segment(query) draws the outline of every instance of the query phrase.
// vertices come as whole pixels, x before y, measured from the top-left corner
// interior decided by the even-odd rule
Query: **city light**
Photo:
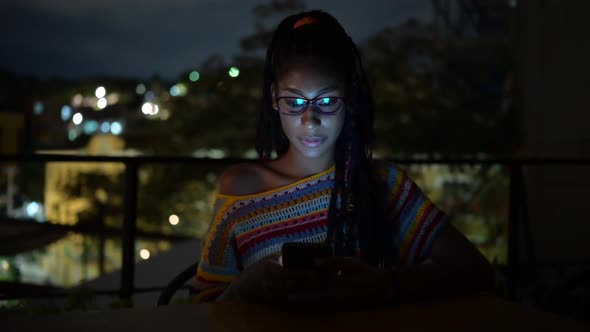
[[[229,76],[233,78],[237,77],[238,76],[240,72],[238,68],[236,67],[231,67],[229,70]]]
[[[90,135],[97,131],[98,129],[98,125],[97,121],[91,120],[90,121],[86,121],[83,126],[83,128],[84,134],[89,135]]]
[[[103,98],[98,99],[97,103],[97,107],[100,109],[104,109],[107,105],[107,98],[106,100],[103,96]]]
[[[78,135],[77,131],[73,130],[69,130],[68,133],[68,138],[70,141],[74,141],[78,136]]]
[[[61,119],[64,121],[68,121],[70,118],[72,114],[72,110],[70,106],[66,105],[64,105],[61,110]]]
[[[29,217],[34,217],[39,211],[40,206],[39,205],[37,202],[31,202],[27,204],[26,208],[26,212]]]
[[[150,90],[146,92],[144,97],[146,101],[151,101],[155,99],[155,95],[154,92]]]
[[[187,92],[187,88],[185,84],[181,83],[178,83],[170,88],[170,95],[174,97],[179,96],[185,96]]]
[[[158,117],[162,120],[167,120],[170,116],[170,111],[169,113],[168,109],[163,109],[160,112],[160,116]]]
[[[242,156],[247,159],[256,159],[258,158],[258,154],[255,149],[249,149],[245,151]]]
[[[194,82],[198,81],[200,77],[200,73],[197,71],[192,71],[189,75],[189,77],[190,81]]]
[[[110,123],[106,122],[103,122],[101,126],[101,132],[104,133],[108,133],[110,130]]]
[[[116,121],[112,123],[110,127],[110,130],[113,135],[118,135],[122,133],[123,128],[121,124],[118,122]]]
[[[84,96],[81,104],[81,106],[91,107],[95,105],[96,103],[97,98],[93,96],[86,96],[85,98]]]
[[[102,86],[101,86],[97,88],[95,92],[95,96],[100,99],[101,98],[105,97],[106,93],[106,89]]]
[[[159,106],[150,102],[147,102],[142,105],[142,113],[143,113],[147,115],[154,115],[158,113],[159,111]]]
[[[146,91],[146,86],[142,83],[141,83],[137,85],[136,89],[136,93],[139,95],[143,95]]]
[[[83,118],[82,114],[78,112],[79,113],[74,114],[72,120],[75,125],[78,125],[82,123],[83,122]]]
[[[119,99],[119,94],[115,93],[112,93],[108,95],[107,94],[106,99],[108,104],[111,105],[118,103]]]
[[[208,152],[208,157],[212,159],[222,159],[226,157],[226,152],[220,149],[210,149]]]
[[[83,102],[83,98],[81,94],[76,94],[72,99],[72,106],[77,107],[81,106],[82,102]]]
[[[151,114],[153,106],[151,103],[147,102],[142,105],[142,113],[147,115]]]
[[[42,102],[41,101],[37,101],[34,103],[33,110],[34,114],[39,115],[43,113],[44,107]]]
[[[173,214],[169,216],[169,223],[172,225],[177,225],[179,222],[179,217],[177,215]]]
[[[175,85],[170,88],[170,95],[173,96],[178,96],[180,92],[179,86]]]
[[[140,252],[140,257],[145,260],[147,260],[150,256],[150,252],[146,249],[141,249]]]

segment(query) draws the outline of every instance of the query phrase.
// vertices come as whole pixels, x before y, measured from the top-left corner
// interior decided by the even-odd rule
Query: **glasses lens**
[[[279,109],[282,113],[286,113],[297,114],[302,112],[306,106],[306,103],[304,99],[300,98],[292,97],[288,97],[290,98],[283,98],[279,99],[278,103],[278,107]]]
[[[344,101],[340,98],[330,97],[325,97],[318,99],[315,101],[315,105],[319,108],[321,112],[326,113],[335,113],[339,111],[343,105]]]
[[[278,100],[278,107],[281,113],[287,114],[291,114],[295,115],[300,114],[306,109],[307,103],[305,99],[296,97],[285,97]],[[326,114],[334,114],[338,112],[344,105],[344,101],[342,98],[332,97],[322,97],[314,101],[314,105],[319,112]]]

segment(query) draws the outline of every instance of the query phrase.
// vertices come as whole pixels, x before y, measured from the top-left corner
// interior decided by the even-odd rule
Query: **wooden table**
[[[90,312],[64,313],[50,316],[28,317],[11,317],[0,321],[0,330],[5,331],[91,331],[110,332],[123,331],[127,332],[136,331],[144,332],[155,331],[171,332],[176,331],[263,331],[281,332],[285,331],[310,332],[314,331],[331,332],[353,331],[357,332],[380,331],[504,331],[590,331],[590,325],[559,316],[536,311],[486,295],[479,295],[450,300],[409,304],[393,307],[365,310],[331,312],[289,311],[284,308],[263,306],[244,303],[224,303],[193,305],[189,304],[163,307],[126,309]]]

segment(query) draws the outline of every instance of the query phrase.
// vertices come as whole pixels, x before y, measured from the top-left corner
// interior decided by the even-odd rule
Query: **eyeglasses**
[[[337,114],[343,107],[345,103],[345,99],[341,97],[321,97],[311,100],[300,97],[280,97],[276,99],[277,109],[282,114],[295,116],[304,113],[310,103],[314,110],[320,114],[329,115]]]

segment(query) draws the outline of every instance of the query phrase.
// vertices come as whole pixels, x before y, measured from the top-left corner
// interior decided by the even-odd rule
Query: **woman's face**
[[[331,115],[319,114],[310,103],[301,115],[288,115],[279,113],[283,130],[290,143],[288,153],[293,153],[306,159],[333,158],[335,143],[341,132],[344,124],[345,114],[344,105],[338,113]],[[329,73],[306,61],[302,61],[290,67],[282,72],[272,90],[273,97],[273,107],[277,109],[276,98],[285,97],[296,97],[311,100],[320,97],[345,97],[344,93],[343,80]]]

